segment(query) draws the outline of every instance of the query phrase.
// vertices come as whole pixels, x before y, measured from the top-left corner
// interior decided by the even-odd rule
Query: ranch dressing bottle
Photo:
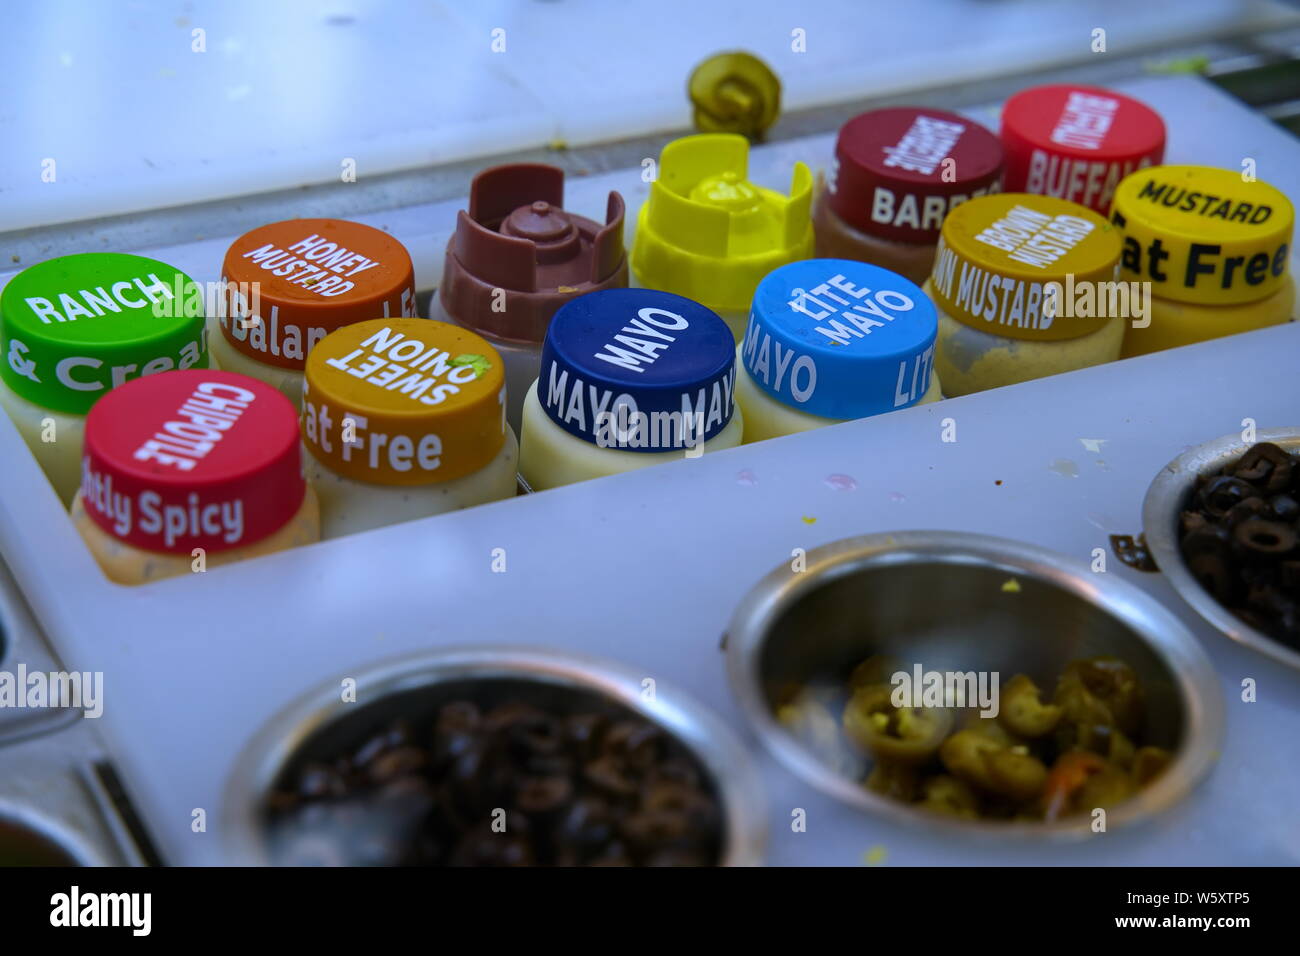
[[[219,367],[254,377],[282,391],[296,406],[301,396],[306,355],[329,333],[351,323],[379,317],[405,317],[415,315],[414,267],[403,244],[381,230],[358,223],[331,219],[298,219],[262,226],[235,240],[225,256],[222,279],[226,287],[226,303],[221,315],[209,318],[209,343]]]
[[[302,480],[296,411],[281,393],[249,377],[223,371],[190,369],[141,378],[110,392],[87,415],[82,485],[71,507],[72,520],[106,575],[116,583],[136,585],[278,551],[319,540],[319,516],[316,495]]]
[[[725,323],[709,309],[678,295],[648,289],[616,289],[591,293],[566,304],[552,320],[542,352],[541,373],[525,397],[519,473],[535,491],[736,446],[742,439],[742,417],[734,396],[736,373],[734,337]]]
[[[503,499],[516,494],[518,443],[505,418],[507,391],[502,358],[483,337],[449,323],[419,319],[379,319],[351,325],[327,335],[307,361],[302,423],[306,477],[320,496],[324,538],[329,538]]]
[[[204,328],[204,298],[198,284],[176,268],[145,257],[113,253],[93,253],[61,257],[32,266],[11,279],[0,297],[0,401],[65,505],[71,502],[80,481],[83,440],[87,411],[111,390],[137,378],[171,370],[209,367]]]
[[[942,399],[933,364],[938,324],[936,308],[915,284],[904,277],[864,262],[817,258],[777,268],[758,285],[746,337],[738,349],[737,399],[745,415],[745,442],[758,441]]]

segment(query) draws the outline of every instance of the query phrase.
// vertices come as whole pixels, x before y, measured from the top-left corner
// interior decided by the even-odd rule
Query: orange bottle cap
[[[392,317],[414,316],[415,298],[414,275],[410,255],[402,244],[384,231],[358,223],[331,219],[301,219],[273,223],[248,232],[232,244],[223,262],[223,280],[227,285],[227,314],[220,317],[223,334],[233,347],[253,359],[272,366],[302,370],[307,353],[328,334],[348,324],[379,316]]]
[[[451,324],[422,318],[373,319],[352,324],[327,335],[307,358],[302,417],[302,438],[313,455],[333,471],[350,478],[385,485],[420,485],[451,480],[477,471],[496,458],[505,441],[505,379],[501,357],[483,337]]]

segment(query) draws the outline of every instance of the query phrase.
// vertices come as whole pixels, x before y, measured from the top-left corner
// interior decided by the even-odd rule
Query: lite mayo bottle
[[[911,280],[882,268],[853,260],[814,259],[783,266],[769,274],[757,287],[746,337],[738,348],[737,399],[744,413],[746,442],[758,441],[939,400],[942,396],[933,365],[938,319],[934,305]]]

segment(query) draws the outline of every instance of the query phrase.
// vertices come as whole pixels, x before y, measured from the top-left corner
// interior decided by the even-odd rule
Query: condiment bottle
[[[1155,166],[1132,174],[1119,185],[1110,221],[1122,232],[1121,277],[1134,283],[1148,283],[1152,294],[1147,321],[1129,324],[1121,355],[1128,357],[1282,323],[1290,320],[1296,296],[1289,261],[1294,221],[1293,205],[1281,191],[1263,181],[1247,180],[1237,171],[1197,166]]]
[[[604,225],[564,210],[564,173],[550,165],[524,163],[498,166],[480,172],[472,182],[468,212],[458,212],[456,229],[447,247],[444,273],[432,318],[453,322],[486,338],[500,354],[505,366],[508,399],[507,420],[514,430],[520,427],[523,399],[531,382],[537,378],[542,344],[550,319],[561,305],[586,292],[628,285],[628,269],[623,240],[624,202],[619,192],[609,193]]]
[[[328,335],[308,357],[302,411],[305,475],[320,497],[323,537],[330,538],[510,497],[517,492],[518,441],[505,419],[507,389],[501,357],[485,339],[456,325],[422,319],[379,319],[350,325]]]
[[[933,273],[922,288],[940,310],[936,365],[947,398],[1108,362],[1117,358],[1130,315],[1129,300],[1112,297],[1110,287],[1117,278],[1120,244],[1117,231],[1100,215],[1073,202],[1023,193],[1008,193],[972,200],[955,208],[944,221]]]
[[[1097,87],[1055,83],[1023,90],[1005,101],[1001,121],[1001,134],[1006,154],[1003,188],[1009,192],[1028,192],[1076,202],[1106,216],[1120,181],[1135,170],[1162,163],[1166,138],[1165,124],[1157,113],[1141,102],[1123,94]]]
[[[407,317],[415,315],[414,269],[407,250],[398,240],[379,229],[354,222],[330,219],[296,219],[261,226],[235,240],[225,256],[222,278],[228,289],[223,314],[209,318],[210,345],[221,368],[252,376],[282,391],[296,405],[301,397],[304,361],[314,346],[331,332],[348,324],[378,317]]]
[[[71,507],[72,520],[106,575],[120,584],[139,584],[283,550],[320,539],[317,498],[302,478],[296,410],[280,392],[257,380],[226,371],[190,369],[145,377],[115,389],[94,406],[87,417],[82,485]]]
[[[740,445],[742,438],[742,416],[733,399],[736,373],[734,339],[724,321],[704,306],[674,294],[648,289],[615,289],[592,293],[567,303],[553,318],[543,349],[540,378],[531,386],[524,404],[520,457],[520,475],[536,491]]]
[[[826,187],[813,207],[818,257],[854,259],[877,265],[921,284],[930,274],[942,222],[948,211],[966,200],[997,192],[1000,188],[1003,155],[1000,140],[984,127],[958,114],[930,108],[900,107],[872,111],[853,118],[840,129]]]
[[[204,298],[201,288],[183,272],[157,260],[118,253],[91,253],[59,257],[30,267],[12,278],[0,297],[0,401],[66,507],[71,502],[80,481],[85,416],[92,406],[112,389],[134,379],[176,369],[207,368],[209,363],[204,330]]]
[[[774,268],[812,255],[814,242],[810,215],[812,175],[803,162],[794,165],[790,194],[785,196],[747,181],[748,142],[736,134],[701,134],[678,139],[664,146],[648,199],[640,211],[632,256],[633,284],[677,294],[704,305],[725,320],[738,343],[743,335],[751,299],[760,279]]]
[[[934,305],[914,283],[900,275],[867,263],[836,259],[814,259],[783,266],[762,279],[756,292],[746,337],[738,348],[737,400],[744,413],[744,439],[749,443],[942,399],[938,377],[932,370],[938,322]]]

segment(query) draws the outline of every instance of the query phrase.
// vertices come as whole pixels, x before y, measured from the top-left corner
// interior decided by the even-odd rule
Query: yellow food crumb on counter
[[[812,525],[817,521],[816,517],[807,516],[803,516],[801,520],[806,524]]]
[[[1001,587],[1001,591],[1008,593],[1019,593],[1021,590],[1021,586],[1016,578],[1011,578],[1004,582]]]

